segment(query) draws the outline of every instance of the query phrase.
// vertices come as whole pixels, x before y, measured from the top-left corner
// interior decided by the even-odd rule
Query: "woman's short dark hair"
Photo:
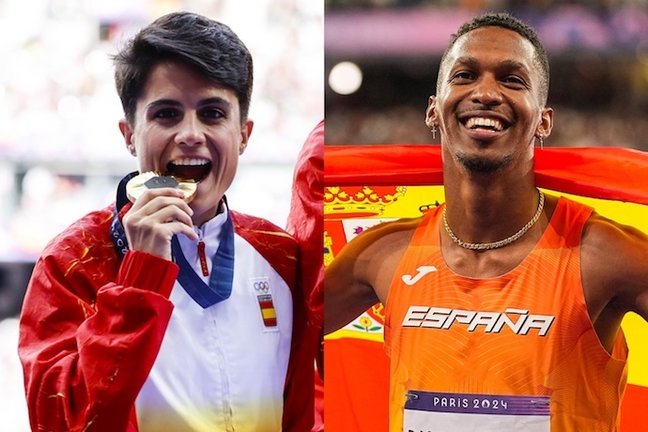
[[[137,101],[144,89],[151,70],[161,62],[174,61],[188,66],[196,72],[217,84],[231,89],[237,96],[240,108],[241,123],[247,119],[253,84],[253,64],[251,55],[245,45],[231,29],[226,25],[197,14],[188,12],[176,12],[160,17],[137,33],[113,59],[115,66],[115,81],[126,119],[133,125]]]

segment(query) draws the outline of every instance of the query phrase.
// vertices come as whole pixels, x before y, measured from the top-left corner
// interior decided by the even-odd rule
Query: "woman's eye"
[[[211,120],[217,120],[221,118],[226,117],[225,116],[222,110],[215,108],[207,108],[201,111],[201,116],[206,119]]]
[[[171,119],[175,118],[179,116],[179,112],[175,109],[169,108],[165,109],[158,110],[155,114],[154,117],[160,119]]]

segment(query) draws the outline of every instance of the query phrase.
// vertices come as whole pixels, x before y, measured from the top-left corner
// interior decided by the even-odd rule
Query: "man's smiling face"
[[[427,114],[428,126],[433,120],[441,131],[445,151],[469,170],[481,172],[495,172],[506,167],[512,161],[518,158],[532,159],[534,137],[541,132],[545,136],[550,132],[552,121],[551,109],[544,109],[541,93],[541,76],[536,64],[534,47],[529,41],[514,31],[492,26],[488,26],[473,30],[460,37],[448,53],[440,69],[440,83],[437,96],[431,99]]]
[[[194,223],[199,225],[216,214],[218,203],[232,182],[238,166],[238,157],[245,150],[252,127],[252,121],[246,120],[241,124],[238,99],[232,90],[215,84],[180,63],[166,62],[157,65],[151,71],[142,95],[138,98],[133,126],[122,120],[120,124],[128,148],[138,159],[140,172],[151,171],[186,179],[200,181],[195,199],[190,203],[194,213]]]

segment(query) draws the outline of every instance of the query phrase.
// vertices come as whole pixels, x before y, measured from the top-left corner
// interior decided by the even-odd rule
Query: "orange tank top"
[[[442,206],[423,217],[395,273],[386,307],[385,347],[390,358],[390,431],[422,432],[439,431],[463,432],[468,431],[609,432],[618,430],[618,412],[626,381],[627,346],[620,330],[611,355],[601,346],[589,317],[584,297],[580,274],[580,246],[582,230],[593,209],[561,197],[547,228],[534,248],[517,267],[502,276],[484,279],[461,277],[448,268],[440,251],[439,230]]]

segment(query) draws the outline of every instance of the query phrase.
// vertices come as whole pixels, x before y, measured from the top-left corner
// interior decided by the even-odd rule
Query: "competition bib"
[[[408,391],[404,411],[403,432],[511,432],[515,431],[536,432],[550,432],[550,413],[548,396],[522,396],[446,393],[415,391]]]

